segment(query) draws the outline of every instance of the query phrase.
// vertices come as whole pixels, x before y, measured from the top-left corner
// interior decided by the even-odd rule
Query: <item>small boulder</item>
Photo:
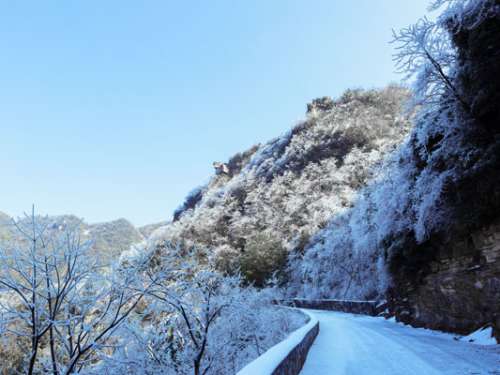
[[[213,167],[215,168],[216,174],[229,174],[230,171],[228,165],[225,163],[217,162],[213,162]]]

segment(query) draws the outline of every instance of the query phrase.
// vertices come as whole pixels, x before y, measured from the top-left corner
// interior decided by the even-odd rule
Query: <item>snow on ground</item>
[[[500,345],[484,346],[455,340],[453,335],[424,329],[417,329],[380,318],[336,312],[307,310],[320,321],[320,332],[309,353],[301,375],[430,375],[446,374],[461,375],[500,375]]]
[[[469,342],[481,345],[495,345],[497,344],[496,340],[493,336],[493,331],[491,327],[487,327],[478,330],[468,335],[461,338],[460,337],[460,341]]]

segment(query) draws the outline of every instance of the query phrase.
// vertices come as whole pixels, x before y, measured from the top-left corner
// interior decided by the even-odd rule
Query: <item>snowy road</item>
[[[320,332],[309,353],[301,375],[393,375],[482,374],[500,374],[500,345],[484,346],[454,340],[452,335],[428,330],[411,328],[385,319],[336,312],[307,310],[317,317],[320,323]]]

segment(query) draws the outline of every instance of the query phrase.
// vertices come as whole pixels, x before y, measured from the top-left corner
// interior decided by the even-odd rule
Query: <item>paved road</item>
[[[308,310],[320,320],[320,332],[310,351],[301,375],[436,375],[440,374],[467,375],[477,374],[500,375],[500,345],[484,346],[454,340],[452,335],[428,330],[413,328],[379,318],[335,312]]]

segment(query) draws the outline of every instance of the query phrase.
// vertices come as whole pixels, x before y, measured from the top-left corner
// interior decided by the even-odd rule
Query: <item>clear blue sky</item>
[[[16,216],[35,203],[42,213],[57,214],[72,213],[94,222],[124,217],[139,225],[167,219],[192,188],[205,182],[213,172],[212,161],[225,161],[233,154],[284,132],[303,116],[307,101],[322,95],[336,96],[349,87],[380,87],[400,79],[394,72],[392,61],[391,29],[406,26],[424,14],[428,0],[220,1],[70,1],[3,1],[0,5],[0,171],[0,210]]]

